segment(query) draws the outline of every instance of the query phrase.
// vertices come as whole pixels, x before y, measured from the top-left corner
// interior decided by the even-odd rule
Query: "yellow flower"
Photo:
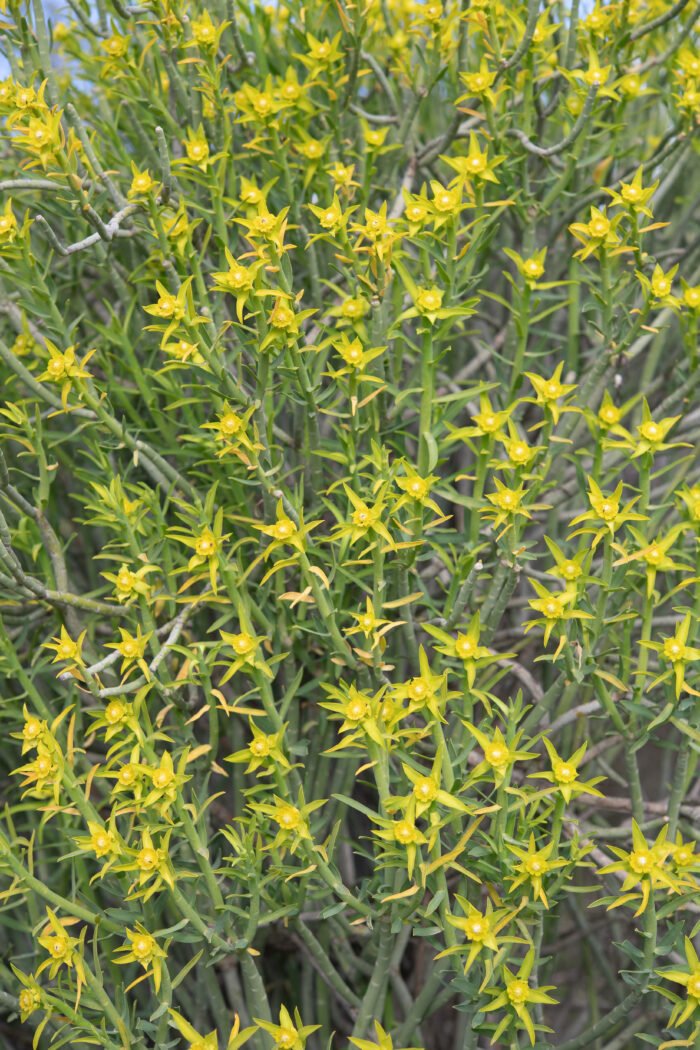
[[[56,151],[65,145],[65,137],[61,120],[61,113],[57,110],[47,112],[41,117],[30,117],[27,125],[16,125],[12,128],[15,133],[12,142],[14,146],[22,148],[27,152],[36,156],[44,169],[54,160]]]
[[[691,614],[687,613],[678,625],[674,634],[660,642],[642,640],[639,644],[658,653],[664,662],[672,666],[653,680],[647,688],[651,689],[673,675],[675,686],[675,693],[677,700],[684,691],[694,696],[700,696],[700,692],[691,687],[685,677],[687,664],[694,663],[700,660],[700,648],[687,645],[691,622]]]
[[[543,740],[550,759],[551,769],[540,773],[527,774],[529,777],[550,780],[554,786],[552,791],[558,791],[568,806],[572,798],[581,794],[602,795],[599,791],[595,789],[595,785],[606,778],[600,777],[585,782],[578,780],[578,767],[584,756],[588,745],[584,742],[567,761],[561,758],[549,740],[545,736]]]
[[[133,873],[135,877],[132,882],[126,900],[141,898],[146,901],[165,884],[172,889],[175,884],[175,876],[169,856],[169,840],[171,831],[168,829],[161,840],[160,845],[156,847],[149,829],[142,831],[140,848],[127,850],[129,859],[124,863],[117,865],[112,869],[116,872]]]
[[[146,581],[146,576],[159,571],[158,567],[150,564],[141,565],[136,571],[132,571],[124,562],[116,574],[110,573],[100,573],[104,578],[114,584],[116,598],[120,603],[129,601],[135,597],[142,596],[148,600],[152,591],[152,586]]]
[[[473,426],[451,429],[449,440],[461,440],[476,437],[488,438],[493,435],[500,439],[505,424],[509,422],[509,418],[516,407],[516,403],[511,404],[501,411],[497,410],[492,404],[488,394],[480,394],[480,411],[472,415]],[[516,435],[518,431],[511,431]]]
[[[219,558],[224,543],[230,537],[230,533],[222,534],[223,524],[223,508],[219,508],[215,515],[212,527],[205,526],[196,531],[192,531],[176,526],[168,530],[168,534],[194,551],[189,560],[187,568],[190,572],[204,565],[208,566],[210,580],[213,593],[217,593],[217,577],[219,566]]]
[[[55,650],[56,655],[52,661],[54,663],[65,661],[74,666],[84,667],[85,665],[81,655],[81,649],[88,630],[84,630],[75,641],[69,635],[64,626],[61,626],[60,635],[56,637],[50,642],[42,643],[43,647]]]
[[[122,35],[114,33],[106,39],[100,42],[100,47],[107,53],[108,59],[122,59],[127,52],[131,38],[131,35]]]
[[[493,104],[495,100],[495,95],[491,88],[498,73],[489,69],[487,58],[482,57],[479,72],[465,73],[459,73],[460,78],[467,88],[468,93],[456,99],[456,105],[473,97],[483,97],[487,99]]]
[[[666,840],[668,825],[663,825],[653,845],[649,846],[634,818],[632,824],[633,849],[628,852],[611,844],[607,847],[619,860],[598,869],[598,874],[606,874],[619,871],[624,872],[626,876],[622,884],[622,896],[608,905],[608,910],[640,899],[640,905],[635,913],[635,917],[641,914],[647,906],[651,888],[658,886],[666,888],[671,892],[679,892],[682,887],[695,884],[687,879],[683,880],[673,875],[664,867],[666,859],[673,848]],[[634,886],[641,886],[641,893],[629,892]]]
[[[414,300],[415,306],[419,313],[427,317],[430,322],[434,323],[442,304],[444,293],[442,289],[433,286],[431,287],[417,289],[417,294]]]
[[[516,488],[510,488],[502,483],[499,479],[495,477],[496,493],[486,493],[487,499],[496,509],[480,508],[480,512],[486,517],[493,519],[494,528],[504,525],[508,528],[513,525],[517,517],[532,518],[529,510],[522,506],[522,500],[528,494],[522,484]]]
[[[166,817],[169,809],[176,801],[180,794],[182,786],[192,778],[184,772],[188,761],[189,749],[185,748],[178,762],[177,772],[174,767],[172,756],[167,750],[163,753],[157,766],[143,766],[142,775],[151,781],[151,788],[145,796],[143,802],[143,807],[154,807],[161,817]]]
[[[114,960],[119,964],[127,964],[131,962],[138,962],[144,970],[148,971],[150,966],[154,981],[154,988],[157,994],[160,986],[162,971],[162,961],[167,957],[167,953],[157,943],[154,937],[148,933],[144,926],[137,922],[135,930],[127,929],[125,931],[129,943],[117,948],[117,952],[124,954]]]
[[[251,803],[250,808],[256,813],[270,817],[278,827],[278,831],[269,848],[280,848],[283,855],[288,847],[291,854],[295,852],[302,840],[313,841],[309,826],[309,817],[311,813],[325,804],[326,800],[316,800],[310,803],[305,803],[302,789],[300,788],[297,807],[276,795],[274,797],[274,804],[264,803]]]
[[[494,173],[494,169],[503,162],[505,156],[495,156],[489,159],[488,146],[482,151],[476,134],[472,130],[469,140],[469,150],[467,156],[457,156],[453,157],[445,156],[441,158],[458,173],[457,177],[450,185],[454,185],[465,179],[469,180],[473,179],[495,183],[499,181]]]
[[[18,998],[18,1002],[20,1013],[20,1020],[23,1024],[31,1014],[42,1007],[42,999],[41,990],[33,977],[28,977],[20,973],[13,967],[14,973],[28,984],[20,992]]]
[[[249,722],[252,733],[252,738],[248,746],[226,757],[225,761],[234,763],[247,762],[246,773],[256,772],[259,777],[258,769],[265,774],[274,772],[277,765],[289,769],[290,764],[283,752],[281,742],[287,722],[279,732],[272,734],[267,734],[260,730],[251,717]]]
[[[569,226],[570,232],[583,244],[582,248],[575,252],[575,256],[584,260],[592,254],[598,254],[603,249],[615,248],[621,242],[617,232],[617,227],[625,212],[619,212],[610,219],[604,211],[592,206],[590,211],[591,217],[589,223],[574,223]]]
[[[668,1026],[670,1028],[678,1027],[694,1014],[695,1010],[700,1007],[700,961],[689,937],[685,937],[685,949],[687,964],[686,969],[682,970],[670,968],[654,971],[664,979],[686,987],[686,1003],[677,1002],[672,1012]]]
[[[12,771],[14,775],[20,775],[24,777],[21,787],[27,789],[22,797],[29,794],[38,799],[53,797],[54,803],[58,806],[61,787],[62,757],[53,738],[48,738],[45,743],[38,743],[36,758],[31,762]]]
[[[332,179],[336,184],[346,190],[358,184],[353,181],[354,165],[346,165],[339,161],[335,161],[328,169]]]
[[[188,129],[187,137],[183,142],[189,161],[203,171],[207,170],[210,152],[208,142],[202,126],[201,123],[196,130]]]
[[[42,743],[45,745],[49,742],[49,731],[46,721],[41,719],[30,713],[25,703],[23,707],[24,722],[21,732],[10,733],[11,737],[22,740],[22,756],[28,751],[35,749]]]
[[[477,779],[485,775],[492,777],[497,787],[503,782],[514,764],[518,761],[536,757],[536,753],[517,750],[517,744],[522,734],[521,730],[511,735],[510,743],[504,737],[500,729],[496,729],[492,737],[488,736],[468,721],[462,721],[484,752],[484,759],[474,768],[472,776]]]
[[[394,621],[378,618],[375,613],[373,602],[368,595],[365,610],[358,613],[354,612],[349,614],[357,623],[353,626],[342,630],[348,636],[358,633],[362,633],[366,639],[371,639],[371,649],[373,650],[380,644],[385,644],[382,640],[387,633],[395,627],[399,625],[404,621]]]
[[[200,1035],[184,1017],[170,1007],[167,1012],[171,1015],[172,1022],[184,1038],[189,1041],[189,1050],[219,1050],[219,1041],[217,1032],[214,1030],[205,1036]],[[254,1026],[247,1027],[236,1042],[235,1038],[238,1033],[239,1018],[237,1014],[229,1045],[232,1049],[242,1045],[256,1029]]]
[[[574,619],[589,619],[593,618],[591,614],[567,607],[576,601],[576,591],[569,589],[559,592],[552,592],[548,590],[536,579],[530,579],[530,583],[538,594],[538,598],[529,600],[528,604],[536,612],[541,613],[540,617],[528,621],[524,628],[526,632],[536,625],[544,625],[544,646],[548,644],[551,633],[559,624],[560,634],[560,642],[557,652],[557,656],[565,642],[566,621]]]
[[[336,192],[334,193],[332,203],[324,208],[313,204],[308,204],[307,206],[317,218],[322,229],[331,235],[335,236],[346,227],[354,208],[343,210]]]
[[[290,546],[301,554],[306,548],[306,536],[321,523],[321,519],[305,524],[303,518],[303,508],[299,513],[298,523],[293,522],[284,509],[283,502],[280,498],[277,504],[276,511],[276,521],[268,525],[253,524],[253,527],[266,536],[270,537],[271,541],[265,549],[264,555],[267,559],[271,553],[281,547]]]
[[[128,199],[132,200],[142,196],[146,196],[152,193],[154,194],[159,190],[159,185],[152,177],[148,168],[142,171],[132,162],[131,166],[132,170],[132,182],[127,194]]]
[[[343,52],[340,46],[341,30],[331,39],[318,39],[308,32],[306,34],[306,39],[308,50],[306,54],[300,54],[296,55],[309,71],[310,79],[316,78],[320,72],[325,71],[336,62],[342,61]]]
[[[159,281],[156,281],[156,289],[159,293],[159,297],[155,304],[149,305],[144,308],[148,313],[160,318],[169,320],[172,319],[177,321],[183,318],[185,314],[185,305],[183,300],[179,296],[169,292]]]
[[[448,913],[446,917],[450,925],[463,932],[466,943],[455,945],[439,953],[435,959],[456,953],[467,954],[464,969],[465,976],[474,962],[485,948],[494,953],[498,952],[502,944],[520,942],[521,938],[509,936],[499,936],[500,932],[510,921],[515,913],[503,908],[494,911],[490,900],[488,899],[485,912],[481,912],[465,898],[455,893],[455,898],[464,912],[464,916],[458,916]]]
[[[394,510],[397,510],[406,505],[411,506],[419,505],[430,509],[441,518],[443,517],[442,511],[438,504],[430,497],[431,487],[441,479],[436,475],[421,476],[408,462],[404,461],[403,465],[405,472],[405,476],[395,477],[395,484],[403,493],[396,502]]]
[[[319,702],[319,706],[332,712],[335,717],[341,719],[339,733],[351,734],[332,750],[338,750],[352,745],[358,741],[365,745],[364,736],[368,737],[382,749],[386,749],[391,740],[383,730],[381,713],[382,701],[386,686],[382,686],[375,695],[359,692],[355,685],[351,684],[347,687],[338,687],[322,682],[322,689],[334,700],[323,702]]]
[[[377,1038],[377,1042],[371,1042],[368,1040],[349,1037],[349,1041],[361,1050],[399,1050],[399,1048],[395,1048],[391,1036],[385,1031],[377,1020],[374,1020],[374,1026]],[[404,1050],[417,1050],[417,1048],[404,1048]]]
[[[553,842],[538,850],[535,843],[534,834],[531,832],[527,851],[508,843],[507,847],[521,862],[513,865],[513,870],[516,874],[510,885],[511,893],[524,884],[529,884],[534,900],[540,900],[546,908],[548,904],[543,887],[543,880],[547,874],[565,865],[566,861],[560,858],[550,859],[554,846]]]
[[[303,1050],[308,1036],[319,1028],[319,1025],[302,1025],[301,1017],[296,1007],[294,1011],[294,1022],[285,1006],[280,1006],[279,1025],[259,1018],[254,1018],[255,1023],[266,1032],[271,1035],[274,1041],[274,1047],[280,1050]]]
[[[571,527],[583,521],[600,521],[600,528],[588,527],[575,531],[571,537],[581,534],[594,533],[592,545],[593,550],[607,530],[612,536],[625,521],[633,521],[646,520],[644,515],[638,514],[631,509],[640,497],[636,497],[620,508],[620,502],[623,490],[623,485],[621,481],[612,494],[604,494],[593,478],[589,478],[589,489],[588,498],[592,509],[572,519]]]
[[[534,965],[535,949],[530,948],[516,975],[504,965],[503,970],[505,989],[497,988],[486,988],[487,994],[495,996],[486,1008],[491,1012],[505,1007],[508,1012],[494,1032],[492,1042],[497,1044],[502,1033],[512,1025],[523,1028],[527,1031],[531,1044],[535,1044],[535,1029],[528,1010],[528,1004],[552,1004],[558,1002],[547,994],[555,986],[547,986],[540,988],[532,988],[529,983],[530,974]]]
[[[396,857],[405,862],[409,879],[412,877],[420,845],[427,844],[428,840],[415,824],[416,814],[416,796],[411,794],[402,817],[398,819],[387,819],[383,817],[372,815],[371,819],[379,826],[379,830],[373,830],[373,834],[387,844],[380,857],[392,858]]]
[[[351,544],[355,543],[359,540],[370,539],[374,533],[375,543],[377,538],[384,539],[390,548],[394,548],[395,544],[382,519],[385,502],[384,492],[380,490],[374,505],[370,505],[354,493],[348,486],[344,484],[345,491],[352,508],[348,522],[344,524],[340,524],[331,535],[331,539],[339,539],[348,536]]]
[[[18,225],[12,209],[12,199],[8,197],[4,210],[0,216],[0,244],[11,243],[14,241],[18,233]]]
[[[48,952],[49,958],[40,964],[36,971],[36,977],[44,970],[48,968],[50,979],[53,979],[62,967],[75,970],[78,990],[76,1003],[80,996],[80,990],[85,981],[85,972],[82,959],[83,944],[87,927],[83,927],[79,938],[70,937],[66,932],[66,928],[79,920],[72,918],[58,919],[53,911],[47,907],[49,922],[43,929],[42,934],[37,938],[38,944]]]
[[[209,51],[214,51],[218,48],[220,39],[223,32],[230,23],[226,22],[214,24],[208,11],[206,8],[201,16],[192,20],[191,24],[192,34],[192,43],[202,50]]]
[[[524,258],[512,249],[504,248],[504,252],[514,261],[521,276],[525,278],[527,284],[534,283],[544,274],[544,263],[546,256],[547,248],[545,247],[527,258]]]
[[[542,405],[551,414],[553,422],[557,424],[561,415],[565,411],[580,411],[570,407],[569,403],[560,406],[558,402],[576,389],[576,384],[562,384],[561,375],[564,362],[560,362],[552,376],[548,379],[529,372],[525,372],[535,391],[535,398],[523,398],[524,401],[528,401]]]
[[[94,822],[88,821],[88,829],[90,834],[86,836],[76,836],[76,843],[80,850],[90,850],[99,859],[118,855],[120,848],[118,837],[113,828]]]
[[[651,219],[653,215],[648,203],[659,184],[658,180],[652,185],[645,188],[642,184],[643,168],[641,165],[630,183],[620,182],[620,191],[614,191],[605,187],[605,191],[611,196],[613,203],[623,207],[635,214],[642,214]]]
[[[259,654],[260,645],[265,640],[265,636],[254,636],[242,622],[243,628],[240,633],[233,633],[220,631],[222,642],[233,650],[234,658],[232,662],[226,661],[228,669],[221,680],[222,685],[238,671],[242,669],[248,672],[258,670],[267,677],[273,677],[273,673]]]

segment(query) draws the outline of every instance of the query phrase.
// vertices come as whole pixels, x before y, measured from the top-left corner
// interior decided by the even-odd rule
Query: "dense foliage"
[[[579,10],[579,0],[395,0],[286,2],[72,0],[58,22],[35,0],[2,0],[2,43],[12,73],[0,82],[0,377],[0,722],[0,926],[0,1046],[8,1048],[89,1045],[118,1050],[450,1048],[700,1046],[698,755],[700,747],[699,207],[700,9],[692,0],[617,0]]]

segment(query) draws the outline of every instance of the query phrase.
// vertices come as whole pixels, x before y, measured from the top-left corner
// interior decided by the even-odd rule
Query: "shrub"
[[[0,913],[7,953],[0,969],[3,1046],[130,1048],[455,1048],[695,1046],[699,1035],[697,795],[700,594],[698,120],[700,96],[697,8],[686,0],[627,0],[606,4],[385,0],[258,4],[70,0],[66,23],[47,18],[40,1],[5,0],[1,209],[0,658],[4,677]]]

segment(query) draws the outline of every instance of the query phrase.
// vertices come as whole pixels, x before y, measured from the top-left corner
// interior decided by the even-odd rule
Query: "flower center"
[[[395,824],[394,832],[396,840],[403,843],[408,843],[412,841],[415,829],[411,824],[406,821],[400,821]]]
[[[30,740],[36,738],[41,732],[41,723],[38,719],[31,717],[25,723],[23,732],[24,738]]]
[[[507,995],[511,1002],[515,1004],[520,1004],[526,1002],[528,997],[529,987],[525,981],[519,979],[511,982],[507,986]]]
[[[254,647],[254,643],[252,638],[244,633],[235,637],[232,644],[234,649],[240,654],[245,654],[251,651]]]
[[[507,762],[508,752],[505,748],[499,745],[488,745],[485,750],[485,757],[487,762],[494,766],[502,765]]]
[[[132,949],[134,955],[139,959],[144,959],[150,954],[152,949],[151,944],[151,938],[147,939],[142,937],[133,942]]]
[[[672,661],[678,661],[682,660],[685,654],[685,646],[674,640],[667,640],[664,644],[663,656]]]
[[[274,534],[277,539],[284,539],[291,535],[294,529],[292,522],[286,519],[278,522],[274,529]]]
[[[455,650],[459,658],[463,659],[467,659],[473,656],[475,649],[475,643],[469,638],[467,636],[459,635],[455,643]]]
[[[144,871],[151,871],[157,866],[158,858],[156,851],[150,848],[144,848],[139,853],[137,857],[137,863],[140,869]]]
[[[425,777],[418,780],[414,786],[414,794],[422,800],[429,801],[436,797],[437,790],[436,785],[432,779],[428,777]]]
[[[608,500],[603,500],[600,505],[600,516],[606,521],[611,521],[616,517],[619,509],[617,502]]]
[[[236,432],[240,427],[240,421],[238,417],[232,413],[226,415],[221,419],[220,428],[223,433],[227,435],[231,435]]]
[[[276,819],[281,826],[287,829],[294,829],[299,825],[300,819],[300,812],[294,807],[289,806],[284,808],[279,811]]]
[[[357,699],[352,701],[347,705],[345,713],[346,717],[349,721],[358,721],[363,718],[367,711],[366,704],[361,700]]]
[[[630,856],[630,866],[635,873],[644,873],[650,870],[651,866],[651,858],[649,854],[642,851],[634,851]]]
[[[489,929],[489,925],[483,917],[475,917],[468,920],[465,927],[465,933],[469,939],[478,941],[482,940],[488,933]]]
[[[108,723],[112,725],[116,724],[124,717],[125,711],[123,703],[115,699],[114,701],[110,702],[105,711],[105,718]]]
[[[21,1012],[33,1011],[35,1004],[35,1000],[31,990],[29,989],[23,989],[19,995],[19,1004]]]
[[[576,779],[577,771],[573,766],[568,763],[557,763],[553,770],[556,780],[562,783],[569,783]]]
[[[409,688],[409,694],[413,700],[420,700],[424,699],[428,692],[428,686],[422,678],[416,678],[411,681]]]

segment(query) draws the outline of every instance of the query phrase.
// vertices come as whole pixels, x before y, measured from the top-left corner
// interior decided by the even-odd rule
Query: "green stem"
[[[426,328],[422,334],[421,368],[420,428],[419,443],[418,473],[423,477],[427,476],[431,468],[431,446],[434,441],[432,434],[432,414],[434,399],[434,369],[432,328]]]

